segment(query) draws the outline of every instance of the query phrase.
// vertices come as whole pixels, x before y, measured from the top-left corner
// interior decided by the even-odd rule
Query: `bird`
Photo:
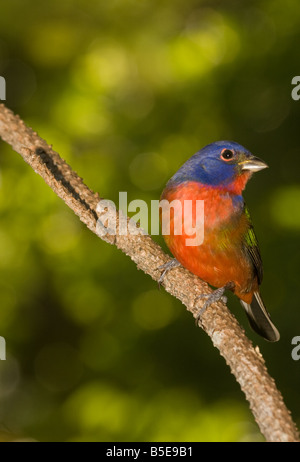
[[[223,298],[226,290],[232,291],[239,299],[247,315],[250,325],[255,332],[270,342],[279,341],[280,335],[271,319],[260,294],[260,287],[263,277],[263,265],[258,243],[249,211],[241,194],[252,174],[268,167],[266,163],[235,141],[217,141],[206,146],[189,158],[169,180],[161,195],[160,202],[166,201],[173,206],[161,211],[161,223],[169,219],[169,231],[162,230],[164,239],[174,258],[159,268],[163,271],[159,280],[160,284],[168,271],[177,266],[181,265],[216,289],[209,295],[204,295],[207,299],[204,305],[195,318],[199,321],[205,310],[213,303]],[[203,226],[203,240],[195,245],[187,245],[187,239],[193,237],[185,231],[184,221],[188,218],[183,212],[186,201],[191,201],[190,220],[194,226]],[[202,221],[196,217],[196,201],[203,201],[204,206]],[[182,232],[175,232],[179,221],[183,223]]]

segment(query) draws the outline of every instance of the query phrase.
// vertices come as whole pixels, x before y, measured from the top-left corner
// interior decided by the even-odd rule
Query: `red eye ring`
[[[234,156],[234,152],[232,150],[225,148],[221,151],[221,159],[227,162],[231,160],[232,160],[233,156]]]

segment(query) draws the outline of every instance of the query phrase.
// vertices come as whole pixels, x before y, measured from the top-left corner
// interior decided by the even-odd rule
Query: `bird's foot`
[[[208,294],[203,294],[199,296],[198,296],[196,300],[205,298],[206,300],[203,306],[198,312],[195,317],[195,321],[196,325],[198,325],[201,318],[208,307],[214,303],[215,303],[221,300],[224,302],[222,303],[227,303],[227,298],[224,294],[226,290],[230,290],[234,289],[234,283],[230,282],[224,286],[213,291],[212,293]]]
[[[173,259],[162,265],[157,268],[158,270],[162,270],[161,276],[160,277],[158,281],[158,285],[160,289],[161,284],[162,284],[166,274],[172,269],[178,267],[182,265],[174,258],[175,259]]]

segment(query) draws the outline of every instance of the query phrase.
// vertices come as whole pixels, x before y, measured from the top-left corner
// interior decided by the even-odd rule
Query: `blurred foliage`
[[[268,366],[296,419],[300,420],[300,364],[291,359],[291,338],[300,334],[299,289],[299,129],[300,103],[291,99],[291,80],[299,71],[300,7],[297,0],[210,1],[182,0],[112,0],[108,2],[75,0],[38,2],[31,0],[12,0],[1,7],[0,24],[0,73],[7,82],[7,105],[20,115],[66,159],[92,189],[117,202],[119,191],[128,191],[128,199],[158,199],[166,181],[189,156],[208,143],[221,139],[234,139],[265,160],[271,169],[258,174],[250,183],[245,194],[259,238],[265,269],[263,296],[281,335],[279,344],[268,344],[250,330],[237,299],[229,297],[229,305],[267,360]],[[120,252],[92,235],[17,154],[2,142],[0,149],[0,333],[7,341],[7,361],[0,362],[0,440],[8,440],[10,433],[43,441],[190,441],[256,441],[262,439],[244,398],[223,360],[181,304],[163,291]]]

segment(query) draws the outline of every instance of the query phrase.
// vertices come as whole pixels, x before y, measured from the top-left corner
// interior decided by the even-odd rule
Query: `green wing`
[[[255,273],[257,276],[259,285],[261,284],[263,276],[263,270],[262,261],[258,244],[257,238],[255,234],[253,226],[249,212],[245,205],[244,211],[248,219],[249,223],[249,227],[247,232],[244,238],[244,246],[246,253],[250,258],[251,262],[252,262]]]

